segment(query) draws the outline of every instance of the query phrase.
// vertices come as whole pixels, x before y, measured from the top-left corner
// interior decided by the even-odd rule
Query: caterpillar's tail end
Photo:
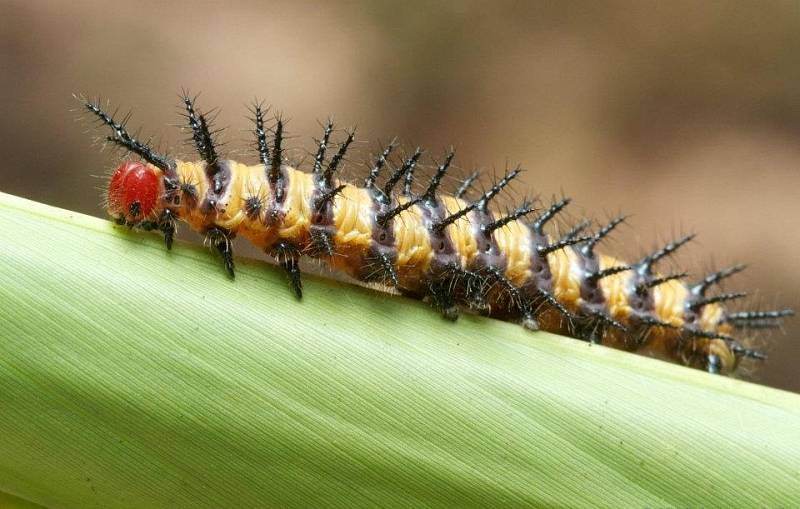
[[[768,358],[766,353],[757,349],[748,348],[732,337],[726,334],[715,334],[706,336],[711,338],[707,346],[706,363],[705,367],[709,372],[728,374],[734,370],[742,359],[752,359],[756,361],[764,361]],[[722,320],[727,329],[746,329],[781,328],[783,324],[783,319],[793,316],[795,312],[791,309],[768,311],[749,311],[729,313]]]

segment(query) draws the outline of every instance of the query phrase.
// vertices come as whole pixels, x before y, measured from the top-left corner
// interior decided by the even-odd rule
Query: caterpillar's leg
[[[486,299],[487,279],[474,272],[455,267],[453,270],[461,283],[461,286],[465,288],[462,298],[463,302],[473,311],[484,316],[488,316],[490,311],[490,307]]]
[[[365,270],[360,279],[367,282],[378,282],[385,286],[396,288],[399,287],[399,279],[391,258],[388,254],[375,248],[371,254],[365,257]]]
[[[302,299],[302,286],[301,275],[299,265],[299,261],[301,254],[295,245],[289,242],[284,241],[280,241],[273,246],[270,253],[286,271],[289,277],[290,283],[295,294],[298,299]]]
[[[396,288],[399,284],[398,276],[391,259],[384,253],[379,253],[379,261],[383,270],[385,277],[390,281],[392,286]]]
[[[715,354],[708,354],[706,357],[706,369],[708,373],[715,374],[719,374],[721,371],[721,360],[719,356]]]
[[[333,257],[335,254],[335,246],[332,237],[325,227],[321,227],[317,225],[311,225],[310,233],[311,243],[310,255],[313,257]]]
[[[521,325],[526,329],[530,331],[536,331],[540,330],[540,325],[534,314],[531,309],[526,309],[522,315],[521,321]]]
[[[577,330],[577,336],[581,339],[589,342],[593,344],[602,344],[602,339],[605,333],[605,325],[598,320],[587,320],[585,324]]]
[[[501,286],[508,294],[511,300],[512,305],[516,307],[519,314],[520,325],[529,330],[535,331],[539,330],[539,324],[534,315],[532,303],[522,292],[496,268],[487,266],[486,270],[489,280],[498,282]]]
[[[167,250],[171,250],[176,230],[176,226],[175,213],[169,209],[165,209],[160,216],[158,223],[158,228],[164,235],[165,243]]]
[[[144,221],[136,225],[137,228],[146,231],[152,231],[157,230],[164,234],[165,244],[168,250],[171,250],[176,230],[176,217],[174,212],[169,209],[165,209],[157,221]],[[115,221],[118,225],[122,225],[126,224],[124,216],[116,219]]]
[[[216,248],[222,258],[224,267],[231,278],[235,278],[232,244],[233,235],[225,229],[218,227],[211,227],[206,233],[207,241]]]
[[[432,305],[441,313],[444,318],[451,321],[456,321],[459,316],[459,310],[453,297],[448,278],[441,280],[435,280],[430,283],[428,294],[430,296]]]

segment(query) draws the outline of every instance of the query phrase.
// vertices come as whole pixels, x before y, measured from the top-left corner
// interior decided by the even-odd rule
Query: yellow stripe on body
[[[363,255],[370,246],[372,238],[372,198],[368,190],[347,184],[337,196],[333,202],[333,224],[336,230],[333,240],[336,255],[329,260],[332,266],[358,279],[363,259]],[[339,184],[334,183],[334,188]]]
[[[400,213],[393,220],[393,234],[395,239],[396,257],[395,266],[402,285],[406,287],[414,287],[419,276],[427,271],[434,255],[427,226],[427,221],[420,207],[415,205]],[[406,203],[408,198],[398,197],[398,206]]]
[[[714,331],[726,334],[730,333],[732,327],[728,324],[721,324],[720,322],[722,319],[725,312],[724,308],[720,305],[716,303],[708,304],[703,307],[699,322],[702,329],[706,331]]]
[[[628,299],[628,292],[630,284],[630,280],[633,275],[631,269],[605,277],[599,280],[598,285],[603,293],[604,298],[606,302],[606,311],[609,316],[617,320],[624,320],[628,318],[632,312]],[[614,267],[627,265],[627,264],[613,257],[605,255],[599,255],[599,269],[603,270]]]
[[[279,226],[277,233],[279,238],[293,241],[299,246],[303,246],[308,240],[311,215],[310,203],[314,190],[314,183],[312,174],[302,172],[286,166],[285,171],[288,180],[285,190],[285,195],[282,209],[284,213],[284,217]]]
[[[504,227],[494,231],[494,237],[500,251],[505,254],[507,263],[505,273],[506,278],[510,280],[516,287],[521,287],[530,279],[531,275],[530,265],[532,250],[532,243],[531,234],[529,228],[520,221],[513,221]]]
[[[247,217],[245,209],[245,202],[248,197],[256,194],[265,183],[263,166],[251,166],[229,161],[231,171],[227,197],[223,212],[217,215],[215,223],[219,226],[242,233],[240,227],[247,228],[246,222],[250,221]],[[260,221],[257,217],[254,221]],[[263,188],[260,192],[264,193]]]
[[[239,229],[237,233],[251,241],[256,246],[263,250],[272,245],[275,238],[275,229],[266,226],[266,217],[270,192],[270,187],[265,177],[265,170],[263,165],[254,165],[250,166],[233,162],[236,167],[235,171],[241,174],[235,182],[239,209],[235,216],[231,218],[231,223],[237,222]],[[256,217],[251,218],[247,216],[246,207],[246,200],[251,197],[257,197],[260,202],[262,209]]]
[[[368,190],[348,184],[339,194],[334,201],[333,213],[336,232],[334,239],[337,247],[348,249],[363,250],[369,247],[372,236],[372,198]]]
[[[473,225],[468,218],[473,215],[470,213],[460,218],[446,227],[446,232],[459,256],[462,268],[470,266],[478,252],[477,242],[475,237]],[[440,200],[446,211],[445,216],[451,215],[465,208],[468,204],[464,201],[451,196],[442,196]]]
[[[569,247],[549,253],[547,257],[548,262],[552,276],[552,290],[554,295],[564,306],[573,311],[578,308],[581,302],[580,291],[582,272],[577,254]],[[548,242],[552,241],[548,237]]]
[[[181,214],[181,219],[189,224],[194,231],[203,232],[209,225],[209,218],[199,210],[199,205],[207,194],[209,186],[205,173],[205,163],[201,161],[195,162],[176,161],[176,171],[180,185],[187,184],[195,186],[197,202],[197,206],[192,206],[185,200],[182,202],[180,210]]]
[[[684,322],[685,305],[689,295],[688,290],[684,284],[676,280],[671,280],[652,288],[652,297],[655,304],[654,313],[659,320],[669,323],[676,327],[683,326]]]

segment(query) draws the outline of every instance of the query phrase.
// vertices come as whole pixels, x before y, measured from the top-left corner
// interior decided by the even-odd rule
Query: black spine
[[[562,249],[568,246],[579,244],[587,241],[591,239],[591,237],[566,237],[556,242],[545,245],[539,246],[537,248],[538,253],[543,256],[548,254]]]
[[[201,158],[208,164],[207,175],[212,176],[219,172],[218,161],[219,160],[210,126],[204,115],[198,113],[195,108],[195,99],[183,94],[183,101],[186,112],[186,117],[192,132],[192,139],[196,148]]]
[[[500,193],[505,187],[509,185],[511,181],[519,175],[521,171],[517,168],[507,173],[506,175],[479,198],[465,207],[441,220],[433,225],[434,231],[441,232],[445,227],[463,217],[474,210],[479,209],[484,209],[488,203]]]
[[[421,201],[420,197],[415,199],[412,199],[385,212],[383,212],[377,215],[376,222],[382,227],[386,227],[389,221],[402,212],[406,210],[420,202]]]
[[[276,185],[281,177],[281,166],[283,159],[283,147],[282,149],[284,123],[282,118],[277,118],[274,136],[272,155],[268,169],[267,176],[270,183]],[[278,201],[282,201],[279,198]]]
[[[332,202],[336,195],[340,193],[346,186],[345,184],[342,184],[329,191],[320,194],[315,203],[315,209],[320,212],[328,202]]]
[[[644,257],[637,265],[642,272],[649,273],[655,263],[664,258],[671,255],[673,253],[678,249],[686,244],[695,238],[696,234],[690,234],[668,244],[649,255]]]
[[[551,220],[571,202],[571,198],[564,198],[550,206],[543,214],[539,216],[531,226],[534,231],[540,235],[544,234],[544,225]]]
[[[364,183],[364,187],[370,189],[374,188],[377,179],[382,169],[386,164],[389,156],[396,146],[396,141],[394,140],[388,144],[388,145],[376,159]]]
[[[620,224],[625,220],[625,216],[620,216],[611,220],[608,224],[604,226],[595,234],[591,238],[582,248],[582,252],[586,257],[594,257],[593,249],[599,242],[607,236]]]
[[[130,135],[125,128],[126,121],[118,122],[114,120],[112,116],[106,113],[96,102],[92,102],[82,98],[81,101],[88,111],[97,116],[102,123],[110,127],[114,134],[106,139],[136,154],[149,163],[159,168],[167,174],[174,173],[173,162],[167,157],[158,153],[147,143],[142,143]]]
[[[388,198],[392,195],[394,188],[403,176],[414,169],[418,162],[418,161],[422,154],[421,148],[417,147],[413,155],[406,160],[401,167],[397,169],[387,181],[384,186],[383,191],[384,195]]]
[[[517,220],[529,214],[533,213],[535,209],[527,204],[524,204],[513,212],[501,218],[483,226],[484,232],[491,233],[496,230],[505,226],[513,221]]]
[[[446,157],[444,162],[437,167],[437,171],[431,179],[429,186],[423,195],[423,199],[430,201],[434,200],[436,196],[436,192],[444,176],[448,170],[455,155],[455,151],[451,151]]]
[[[719,283],[723,280],[745,270],[746,265],[742,264],[740,264],[709,274],[703,280],[691,287],[691,293],[697,296],[704,296],[705,292],[712,286]]]
[[[329,119],[324,128],[323,136],[320,140],[314,162],[313,171],[314,174],[318,174],[321,172],[331,134],[333,130],[333,123]]]
[[[257,147],[259,154],[259,159],[262,164],[266,168],[269,164],[270,155],[264,122],[264,116],[265,112],[261,104],[257,103],[254,107],[253,113],[256,126],[254,131],[257,142]]]
[[[463,198],[480,176],[480,172],[477,170],[464,180],[455,193],[455,197],[459,199]]]
[[[332,186],[333,175],[341,164],[349,147],[355,139],[355,130],[351,130],[348,134],[346,139],[340,146],[337,152],[331,160],[323,174],[323,180],[326,186],[328,187]]]

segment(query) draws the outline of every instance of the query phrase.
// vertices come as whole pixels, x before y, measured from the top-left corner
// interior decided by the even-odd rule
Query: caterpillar
[[[780,327],[783,318],[794,314],[790,309],[730,312],[724,303],[745,297],[745,292],[709,294],[711,288],[744,269],[743,264],[716,271],[693,283],[686,282],[687,273],[661,274],[654,266],[693,239],[693,235],[682,237],[630,264],[596,251],[599,244],[625,220],[619,216],[592,232],[590,221],[582,220],[562,236],[551,234],[546,227],[571,201],[565,197],[540,210],[528,200],[506,214],[491,205],[521,172],[517,166],[477,195],[472,189],[479,175],[474,172],[450,195],[440,189],[455,156],[452,150],[433,166],[433,175],[420,186],[417,169],[421,166],[421,148],[393,163],[394,141],[386,146],[372,162],[361,187],[338,178],[356,136],[353,129],[335,144],[333,121],[326,122],[307,173],[287,163],[284,121],[279,115],[268,121],[262,104],[253,105],[254,137],[259,164],[249,165],[221,157],[210,122],[187,93],[182,98],[185,119],[200,160],[192,162],[168,157],[131,135],[126,128],[127,118],[120,123],[102,109],[99,102],[81,98],[84,107],[112,132],[106,139],[140,158],[123,162],[111,175],[106,199],[108,213],[121,225],[163,233],[167,250],[172,247],[178,220],[204,235],[218,253],[230,278],[235,273],[232,240],[239,235],[276,259],[286,272],[296,298],[303,297],[299,261],[304,255],[318,259],[360,281],[381,284],[409,297],[425,300],[451,321],[465,310],[519,323],[528,329],[550,331],[716,373],[733,374],[742,359],[764,360],[765,354],[733,336],[735,331]]]

